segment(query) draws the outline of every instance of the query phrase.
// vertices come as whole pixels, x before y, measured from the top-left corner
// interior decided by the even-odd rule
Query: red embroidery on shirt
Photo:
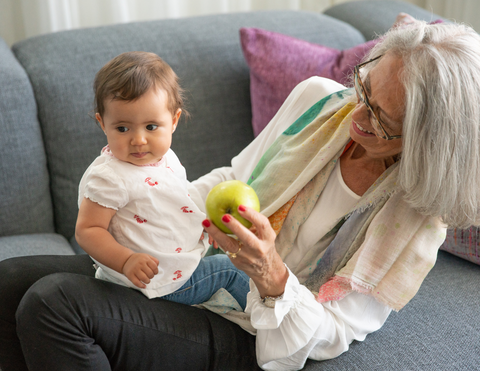
[[[151,177],[147,177],[145,180],[146,183],[151,186],[154,186],[158,185],[158,182],[154,181],[151,181]]]
[[[194,211],[188,209],[188,206],[184,206],[180,208],[184,213],[194,213]]]
[[[180,253],[182,250],[181,246],[180,248],[179,246],[175,251],[178,253]]]
[[[168,166],[165,167],[169,169],[173,172],[174,174],[174,171]]]
[[[180,270],[178,270],[174,272],[174,276],[175,275],[177,276],[172,279],[175,280],[176,280],[182,277],[182,273],[181,275],[182,271]]]
[[[137,223],[143,224],[141,223],[145,223],[148,221],[145,219],[143,219],[137,215],[134,215],[134,219],[136,219]]]

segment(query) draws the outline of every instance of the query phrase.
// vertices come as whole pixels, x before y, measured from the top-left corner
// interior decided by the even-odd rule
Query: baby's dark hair
[[[152,87],[158,88],[163,90],[167,93],[168,101],[168,108],[173,116],[180,107],[185,115],[184,107],[183,91],[179,85],[177,76],[170,66],[157,55],[149,52],[134,51],[123,53],[112,59],[101,68],[96,75],[94,82],[94,90],[95,96],[94,109],[102,118],[105,111],[105,101],[108,99],[114,100],[133,101],[140,97]]]

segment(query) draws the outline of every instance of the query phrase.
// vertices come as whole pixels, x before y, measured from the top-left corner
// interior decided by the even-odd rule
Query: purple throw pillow
[[[297,84],[312,76],[319,76],[331,79],[345,85],[349,84],[349,76],[353,73],[353,69],[379,40],[373,40],[343,51],[312,43],[277,33],[256,28],[240,28],[240,36],[242,49],[247,63],[250,68],[251,87],[252,123],[254,133],[256,137],[274,116],[289,94]]]

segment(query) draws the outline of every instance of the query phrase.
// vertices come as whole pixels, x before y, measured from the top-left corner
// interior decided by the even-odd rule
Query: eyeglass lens
[[[377,135],[383,138],[386,138],[384,132],[383,132],[379,123],[369,103],[362,83],[360,80],[359,74],[358,69],[354,75],[354,81],[356,90],[359,97],[363,104],[367,107],[370,112],[370,121]]]

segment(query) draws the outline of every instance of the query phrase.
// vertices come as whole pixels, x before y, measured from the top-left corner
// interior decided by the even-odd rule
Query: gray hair
[[[405,192],[405,199],[414,208],[425,215],[438,216],[450,227],[464,228],[479,224],[480,196],[480,36],[470,27],[459,24],[440,24],[432,25],[419,21],[413,25],[389,31],[371,52],[368,59],[387,53],[393,53],[401,58],[404,66],[399,76],[405,88],[405,116],[403,126],[403,149],[400,162],[399,185]]]

